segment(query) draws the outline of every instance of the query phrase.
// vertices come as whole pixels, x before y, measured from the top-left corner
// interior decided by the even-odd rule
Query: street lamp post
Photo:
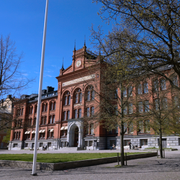
[[[49,0],[46,0],[45,16],[44,23],[43,40],[42,46],[41,61],[40,74],[39,85],[38,102],[37,116],[36,127],[35,141],[34,152],[33,160],[32,173],[33,176],[37,175],[36,170],[37,153],[37,147],[39,130],[39,126],[40,110],[41,103],[42,87],[43,76],[44,64],[45,47],[46,38],[47,20],[48,8],[48,4]]]

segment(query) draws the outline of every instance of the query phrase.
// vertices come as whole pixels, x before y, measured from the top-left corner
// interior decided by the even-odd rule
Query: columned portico
[[[83,124],[82,120],[78,119],[70,119],[72,120],[68,120],[68,124],[67,139],[68,144],[69,142],[69,147],[74,147],[83,148]]]

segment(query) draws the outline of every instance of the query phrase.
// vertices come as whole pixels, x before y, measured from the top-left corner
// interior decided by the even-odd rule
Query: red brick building
[[[92,116],[98,109],[96,101],[99,101],[95,95],[95,91],[100,93],[100,69],[99,57],[86,49],[86,45],[81,49],[73,51],[72,63],[73,64],[66,69],[62,68],[58,77],[55,78],[58,80],[58,90],[56,91],[51,87],[47,87],[47,90],[43,90],[42,95],[42,99],[40,112],[39,137],[38,136],[39,147],[48,146],[48,147],[57,149],[68,146],[73,147],[95,149],[102,149],[106,148],[105,138],[105,130],[99,125],[94,127],[93,123],[88,122],[88,125],[84,125],[83,117],[87,116],[88,117]],[[31,95],[23,95],[20,101],[14,102],[14,118],[18,119],[13,124],[14,130],[11,131],[11,137],[9,147],[11,149],[34,148],[35,128],[37,105],[37,94],[33,94]],[[91,71],[88,70],[91,65]]]
[[[93,115],[100,111],[99,105],[100,97],[96,95],[102,91],[101,80],[100,80],[102,72],[100,57],[87,50],[85,45],[82,49],[77,50],[73,50],[72,63],[67,69],[62,68],[58,77],[56,77],[58,84],[58,90],[56,91],[51,87],[47,87],[47,90],[43,90],[42,95],[42,100],[40,110],[40,115],[38,145],[40,149],[44,146],[46,146],[50,149],[59,149],[67,147],[77,147],[80,149],[102,149],[111,148],[113,144],[118,148],[120,145],[119,137],[120,131],[118,130],[108,131],[99,124],[95,126],[93,120],[87,121],[85,117],[93,117]],[[23,95],[20,101],[14,102],[14,110],[13,114],[15,119],[17,119],[13,124],[14,130],[11,131],[11,136],[9,146],[9,150],[22,149],[30,149],[34,147],[35,130],[37,105],[37,94],[30,95]],[[155,136],[152,130],[145,127],[146,123],[143,122],[141,129],[136,129],[137,125],[131,125],[125,135],[124,144],[126,145],[130,142],[135,146],[143,146],[158,147],[158,136]],[[145,113],[147,109],[143,107],[146,102],[150,103],[154,101],[152,95],[148,94],[152,89],[154,80],[151,78],[135,87],[133,87],[133,97],[144,97],[145,100],[139,99],[138,106],[139,113]],[[180,148],[180,138],[177,136],[165,136],[163,139],[164,146],[169,147],[173,147]],[[130,103],[126,113],[132,114],[137,109],[130,107]],[[128,93],[128,89],[124,91],[124,97],[126,97]],[[167,82],[162,82],[158,80],[161,84],[165,83],[164,88]],[[179,79],[176,80],[179,84]]]

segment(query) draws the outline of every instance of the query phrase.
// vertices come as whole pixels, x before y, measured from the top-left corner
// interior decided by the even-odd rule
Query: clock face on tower
[[[76,67],[80,67],[81,65],[81,61],[79,59],[76,63]]]

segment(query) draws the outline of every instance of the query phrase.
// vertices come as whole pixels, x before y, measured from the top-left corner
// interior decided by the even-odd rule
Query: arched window
[[[93,86],[88,86],[86,89],[86,93],[85,91],[86,97],[86,101],[89,101],[94,100],[95,96],[95,92]]]
[[[80,103],[82,102],[82,93],[80,88],[79,88],[75,90],[74,95],[74,103],[77,103],[75,104]]]
[[[70,105],[70,98],[71,100],[70,92],[68,91],[66,92],[65,92],[64,96],[63,100],[64,98],[64,103],[62,104],[66,105]]]

